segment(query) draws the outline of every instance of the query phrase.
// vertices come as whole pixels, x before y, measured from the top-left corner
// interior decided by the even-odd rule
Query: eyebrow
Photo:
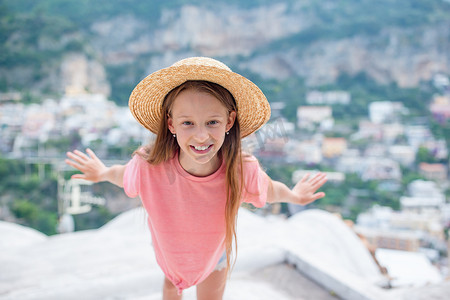
[[[179,119],[184,118],[188,119],[193,117],[191,116],[186,115],[182,115],[175,118]],[[207,118],[225,118],[221,115],[210,115],[212,116],[207,116]]]

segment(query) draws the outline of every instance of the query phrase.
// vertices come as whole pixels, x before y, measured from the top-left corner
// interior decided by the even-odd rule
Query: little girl
[[[270,118],[270,108],[265,96],[257,86],[247,79],[233,72],[224,64],[211,58],[195,57],[182,60],[169,67],[150,74],[137,85],[130,96],[129,107],[133,115],[141,125],[157,135],[155,142],[151,145],[138,149],[132,159],[125,165],[105,166],[89,148],[86,154],[77,150],[68,153],[66,163],[83,172],[72,177],[95,182],[108,181],[123,188],[129,197],[139,196],[148,214],[148,224],[157,261],[166,276],[163,288],[163,299],[181,299],[183,289],[196,285],[198,299],[222,299],[227,275],[231,265],[233,245],[236,241],[236,221],[238,210],[242,202],[252,203],[255,207],[262,207],[267,202],[287,202],[305,205],[325,196],[323,192],[315,193],[326,181],[325,175],[320,173],[310,179],[306,176],[291,189],[282,183],[271,180],[261,169],[256,158],[241,152],[241,139],[258,130]]]

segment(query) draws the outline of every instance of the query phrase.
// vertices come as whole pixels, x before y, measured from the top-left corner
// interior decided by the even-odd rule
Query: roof
[[[436,268],[432,266],[430,262],[424,253],[420,253],[378,248],[376,251],[376,256],[381,265],[387,266],[389,274],[393,279],[390,283],[394,286],[414,286],[418,287],[442,282],[442,277]]]
[[[0,236],[7,237],[7,242],[0,243],[0,294],[3,299],[112,299],[160,299],[163,275],[156,263],[146,222],[146,215],[142,209],[134,209],[120,215],[100,229],[62,234],[49,237],[14,224],[0,222]],[[373,259],[354,233],[338,217],[321,210],[306,210],[288,219],[262,217],[241,208],[238,221],[238,259],[226,289],[224,299],[273,300],[310,299],[308,295],[319,295],[313,299],[333,299],[332,293],[344,298],[374,299],[389,299],[389,294],[376,285],[381,278]],[[195,288],[186,289],[184,299],[195,299]]]
[[[423,162],[419,164],[419,168],[424,171],[429,172],[445,172],[446,170],[446,168],[444,164],[434,163],[436,164],[424,163]]]

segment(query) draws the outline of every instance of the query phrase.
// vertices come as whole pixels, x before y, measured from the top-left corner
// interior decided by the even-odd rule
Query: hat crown
[[[235,100],[237,108],[237,115],[241,131],[240,133],[241,137],[245,137],[257,130],[270,119],[270,106],[265,96],[259,88],[252,82],[246,78],[236,73],[232,72],[230,68],[223,63],[214,59],[206,57],[191,57],[178,61],[171,66],[152,73],[142,80],[133,90],[130,96],[129,103],[130,110],[138,122],[153,133],[157,134],[160,126],[162,115],[162,105],[167,94],[172,90],[178,86],[189,80],[200,81],[207,81],[215,83],[223,87],[229,91]]]
[[[191,57],[189,58],[183,59],[173,64],[172,67],[189,66],[202,66],[219,68],[227,71],[232,72],[230,68],[223,63],[214,59],[207,57]]]

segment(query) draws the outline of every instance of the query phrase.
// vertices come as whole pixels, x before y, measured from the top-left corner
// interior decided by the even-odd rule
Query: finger
[[[313,197],[314,201],[319,199],[325,197],[326,194],[324,192],[320,192],[313,195]]]
[[[317,174],[310,182],[312,186],[318,186],[318,187],[322,185],[327,181],[326,174],[324,173],[319,173],[321,174]]]
[[[308,179],[310,175],[309,173],[306,173],[300,181],[301,182],[306,182]]]
[[[318,182],[311,186],[313,190],[317,190],[319,189],[326,183],[327,179],[326,178]]]
[[[99,161],[99,160],[95,153],[89,148],[87,148],[86,151],[90,157],[91,158],[95,160]]]
[[[86,154],[78,150],[75,150],[74,153],[80,157],[85,160],[88,160],[89,158]]]
[[[322,185],[326,182],[327,182],[328,179],[326,175],[324,175],[318,182],[317,184],[321,186]]]
[[[311,180],[311,181],[315,180],[313,181],[321,180],[319,179],[323,177],[326,176],[326,173],[322,172],[320,172],[314,175],[314,176]]]
[[[80,156],[76,154],[71,152],[67,152],[66,155],[71,159],[81,165],[82,164],[86,161],[80,157]]]
[[[81,171],[82,167],[79,163],[72,161],[68,159],[67,160],[66,158],[65,163]]]
[[[83,174],[75,174],[70,177],[73,179],[86,179],[86,176]]]
[[[310,198],[310,200],[305,203],[302,204],[306,205],[309,204],[319,199],[324,197],[325,195],[325,193],[324,192],[320,192],[315,194]]]

